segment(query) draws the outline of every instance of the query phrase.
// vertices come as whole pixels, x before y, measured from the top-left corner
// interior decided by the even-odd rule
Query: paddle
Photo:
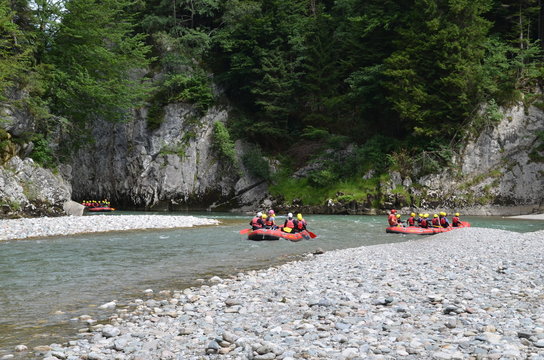
[[[311,238],[315,238],[318,236],[316,234],[310,231],[307,231],[309,234]]]
[[[251,229],[244,229],[239,232],[241,234],[246,234],[251,231],[253,230]]]

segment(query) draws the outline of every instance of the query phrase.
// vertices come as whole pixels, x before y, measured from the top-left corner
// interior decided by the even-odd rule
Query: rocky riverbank
[[[181,228],[203,225],[214,225],[220,223],[216,220],[188,216],[148,215],[125,215],[121,216],[109,215],[94,215],[90,216],[75,217],[71,216],[57,217],[28,218],[14,219],[0,219],[0,241],[4,240],[23,239],[34,237],[43,237],[114,231],[123,231],[149,229],[158,229]]]
[[[297,359],[544,359],[544,231],[523,234],[480,228],[466,228],[410,242],[334,251],[266,270],[248,272],[229,279],[212,278],[203,286],[170,293],[162,300],[145,294],[131,304],[132,309],[117,309],[109,324],[101,325],[83,316],[80,338],[62,346],[54,344],[41,350],[41,357],[48,360],[69,359]]]

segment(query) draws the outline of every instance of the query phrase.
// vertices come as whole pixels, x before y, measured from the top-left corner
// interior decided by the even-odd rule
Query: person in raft
[[[440,212],[439,218],[440,220],[440,225],[444,228],[446,228],[450,226],[449,222],[446,216],[447,216],[447,213],[445,212]]]
[[[432,227],[440,227],[440,222],[439,215],[434,213],[433,218],[431,222]]]
[[[291,232],[295,227],[295,222],[293,218],[293,214],[289,212],[283,226],[283,230],[286,231],[285,227],[286,228],[291,230],[287,230],[287,232]]]
[[[404,226],[403,221],[402,219],[401,221],[401,216],[400,214],[396,214],[397,226],[402,227]]]
[[[388,222],[390,227],[399,225],[398,224],[397,219],[395,215],[397,210],[393,209],[389,212],[391,213],[388,216]]]
[[[252,226],[252,230],[256,230],[264,227],[264,222],[262,219],[262,213],[260,212],[258,212],[254,218],[250,221],[249,225]]]
[[[296,220],[294,220],[294,223],[296,232],[301,232],[307,229],[307,223],[304,218],[303,218],[301,213],[298,213],[297,216]]]
[[[457,227],[461,225],[463,225],[462,224],[459,217],[461,215],[458,213],[459,212],[455,213],[452,219],[452,225],[453,227]]]
[[[428,220],[429,214],[425,213],[427,214],[423,214],[421,217],[420,227],[424,228],[428,228],[429,226],[429,222]]]
[[[277,226],[275,222],[275,214],[274,210],[269,210],[268,215],[268,216],[265,220],[265,227],[269,229],[273,229],[273,230],[277,229]]]
[[[407,226],[411,226],[412,227],[416,226],[417,221],[416,216],[417,215],[413,212],[412,212],[407,220]]]

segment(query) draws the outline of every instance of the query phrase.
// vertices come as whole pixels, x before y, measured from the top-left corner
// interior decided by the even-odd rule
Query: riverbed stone
[[[544,353],[540,345],[544,345],[544,306],[540,298],[544,283],[538,268],[544,248],[544,232],[520,234],[499,230],[469,228],[404,243],[390,244],[327,252],[323,255],[289,263],[269,269],[238,274],[235,279],[225,278],[220,282],[177,292],[178,302],[148,300],[142,309],[125,318],[117,317],[114,325],[121,333],[109,338],[103,334],[108,325],[92,331],[100,335],[88,339],[90,346],[69,346],[70,351],[82,357],[95,352],[109,360],[116,351],[133,358],[145,356],[157,359],[171,351],[184,359],[197,360],[207,355],[210,359],[365,359],[502,359],[507,360],[536,359]],[[162,314],[177,310],[178,317],[153,316],[152,312]],[[497,273],[498,267],[513,270]]]

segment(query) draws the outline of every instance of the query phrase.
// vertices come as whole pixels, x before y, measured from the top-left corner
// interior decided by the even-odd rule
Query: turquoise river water
[[[221,220],[221,225],[186,229],[120,232],[0,242],[0,357],[6,354],[14,354],[14,346],[25,343],[30,349],[35,346],[62,342],[75,337],[82,324],[73,319],[85,313],[100,321],[112,313],[97,309],[99,305],[115,300],[122,306],[131,299],[144,298],[143,290],[151,288],[156,294],[162,290],[175,290],[195,285],[197,279],[206,279],[214,275],[225,276],[253,269],[263,268],[285,262],[317,249],[329,250],[419,239],[418,235],[385,234],[386,217],[382,216],[341,216],[311,215],[306,217],[311,231],[317,234],[318,238],[293,243],[285,240],[256,242],[249,241],[238,232],[247,226],[248,216],[223,213],[189,213],[193,215]],[[497,217],[465,217],[473,226],[495,228],[519,232],[544,230],[544,221],[515,220]],[[123,216],[122,211],[108,216]],[[170,213],[163,216],[188,214]]]

